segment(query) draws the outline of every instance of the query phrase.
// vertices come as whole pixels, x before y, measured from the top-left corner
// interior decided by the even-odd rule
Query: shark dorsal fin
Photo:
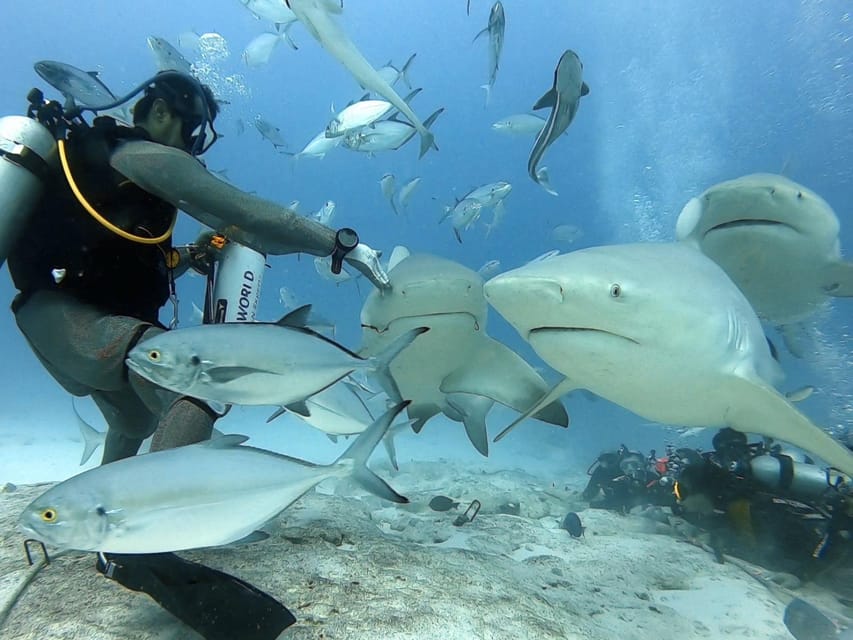
[[[311,304],[307,304],[290,311],[274,324],[281,326],[302,328],[307,325],[311,311],[312,306]]]

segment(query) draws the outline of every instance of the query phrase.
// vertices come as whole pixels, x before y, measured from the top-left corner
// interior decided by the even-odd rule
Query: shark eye
[[[161,354],[159,350],[150,350],[148,353],[148,359],[153,362],[159,362],[161,359]]]
[[[198,366],[201,364],[201,360],[198,355],[194,355],[190,357],[190,362],[192,366]]]
[[[53,508],[48,508],[43,510],[40,514],[42,521],[46,523],[52,523],[56,521],[58,516],[57,512]]]
[[[619,298],[622,292],[621,285],[617,283],[613,283],[610,288],[610,293],[611,297],[615,298]]]

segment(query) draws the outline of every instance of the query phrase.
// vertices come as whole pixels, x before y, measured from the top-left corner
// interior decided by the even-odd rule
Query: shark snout
[[[553,279],[534,276],[520,276],[510,272],[495,277],[484,284],[484,294],[489,303],[508,321],[518,330],[523,333],[534,327],[543,324],[542,319],[548,315],[552,309],[562,304],[564,300],[564,291],[562,286]]]

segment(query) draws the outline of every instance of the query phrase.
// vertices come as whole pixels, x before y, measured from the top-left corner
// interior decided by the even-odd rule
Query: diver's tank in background
[[[40,198],[43,187],[42,178],[56,166],[57,159],[55,139],[48,129],[34,119],[24,116],[13,115],[0,118],[0,269],[17,240],[28,216]]]

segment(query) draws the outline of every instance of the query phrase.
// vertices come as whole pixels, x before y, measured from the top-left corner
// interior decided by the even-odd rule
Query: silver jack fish
[[[505,16],[503,7],[500,0],[493,5],[491,10],[487,27],[480,31],[474,39],[475,42],[481,35],[488,34],[489,42],[489,79],[488,83],[480,86],[486,91],[486,105],[490,100],[491,90],[495,82],[504,41],[505,23]]]
[[[305,327],[304,323],[309,305],[289,313],[278,323],[230,323],[202,325],[168,331],[140,343],[129,352],[126,362],[129,368],[154,383],[176,392],[209,401],[231,404],[252,405],[295,405],[358,370],[366,370],[376,376],[393,401],[400,401],[399,393],[387,372],[390,361],[427,328],[412,330],[374,358],[364,359],[337,343]]]
[[[63,549],[117,553],[156,553],[223,545],[250,537],[260,527],[322,481],[330,478],[351,477],[364,489],[384,499],[399,503],[409,502],[365,466],[366,462],[394,419],[409,403],[401,403],[390,409],[359,436],[340,458],[330,465],[319,465],[261,449],[241,445],[248,438],[240,435],[229,435],[206,442],[128,458],[91,469],[54,486],[27,506],[19,518],[19,525],[27,534],[47,544]]]
[[[578,109],[580,98],[589,93],[589,89],[582,79],[583,66],[577,54],[571,50],[566,50],[562,55],[555,70],[553,87],[541,97],[533,107],[534,111],[551,106],[552,111],[534,143],[528,163],[528,172],[531,178],[553,195],[557,195],[556,191],[545,186],[537,169],[538,165],[546,150],[570,125]]]

